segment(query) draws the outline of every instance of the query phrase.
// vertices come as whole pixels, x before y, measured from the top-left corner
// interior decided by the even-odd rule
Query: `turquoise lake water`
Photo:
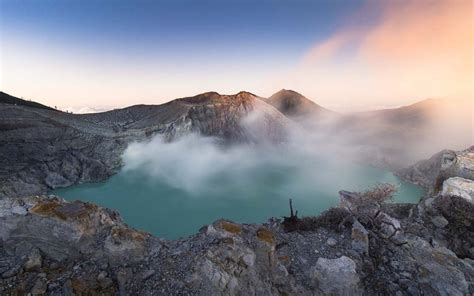
[[[315,215],[339,203],[338,191],[342,189],[354,191],[363,191],[379,182],[389,182],[400,186],[394,200],[400,202],[417,202],[423,193],[421,188],[400,180],[390,172],[370,167],[355,166],[348,170],[331,171],[326,167],[309,172],[296,167],[275,165],[263,168],[253,168],[243,174],[220,173],[207,180],[205,191],[201,189],[193,191],[181,188],[160,178],[152,178],[139,170],[123,170],[103,183],[83,184],[51,192],[68,200],[79,200],[93,202],[118,211],[128,225],[167,239],[174,239],[195,233],[203,226],[220,218],[224,218],[245,223],[264,222],[271,217],[281,217],[289,214],[288,199],[292,197],[294,206],[300,216]],[[307,165],[313,167],[318,164],[309,163]]]

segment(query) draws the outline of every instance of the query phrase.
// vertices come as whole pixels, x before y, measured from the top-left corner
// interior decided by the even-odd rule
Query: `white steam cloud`
[[[303,124],[306,128],[301,128],[289,121],[282,123],[285,128],[285,142],[265,141],[270,137],[268,128],[272,121],[268,112],[252,112],[242,123],[252,139],[252,143],[227,145],[217,138],[206,137],[196,134],[185,135],[169,143],[159,134],[148,141],[129,145],[123,156],[125,171],[139,172],[152,182],[160,181],[193,194],[228,192],[233,190],[237,191],[260,182],[262,186],[274,186],[275,190],[288,189],[289,193],[314,186],[320,191],[336,195],[339,189],[356,189],[357,184],[365,184],[365,175],[358,163],[370,163],[380,165],[385,161],[403,167],[445,148],[466,148],[472,139],[472,127],[466,126],[465,121],[450,133],[448,120],[441,120],[439,113],[435,114],[435,125],[428,119],[421,123],[413,120],[411,113],[403,113],[399,119],[389,112],[381,117],[372,118],[370,114],[366,115],[368,119],[358,119],[341,124],[338,120],[321,125]],[[397,121],[393,126],[387,124],[386,118]],[[455,114],[451,114],[445,118],[456,118]],[[452,138],[454,134],[459,134],[456,139]],[[466,120],[470,120],[473,116],[468,116]]]
[[[285,133],[287,139],[283,142],[267,141],[269,129],[262,128],[262,120],[269,124],[268,113],[253,112],[241,122],[252,139],[252,143],[233,144],[229,145],[216,138],[192,134],[182,136],[169,143],[160,134],[148,141],[129,145],[123,156],[125,171],[133,171],[141,173],[152,182],[158,180],[179,189],[185,190],[192,194],[228,192],[233,190],[240,191],[247,186],[255,186],[260,181],[261,186],[292,187],[290,191],[298,191],[298,185],[303,189],[319,183],[319,190],[336,194],[342,184],[357,183],[357,178],[364,178],[350,172],[356,168],[348,159],[353,159],[348,150],[331,143],[326,134],[306,131],[293,125],[289,125]],[[331,183],[335,186],[327,186]]]

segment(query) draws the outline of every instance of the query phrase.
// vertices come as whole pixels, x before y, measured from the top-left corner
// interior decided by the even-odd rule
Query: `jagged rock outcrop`
[[[446,196],[457,196],[462,198],[469,202],[469,203],[474,204],[474,181],[468,179],[457,177],[451,177],[443,182],[443,185],[441,195]]]
[[[423,186],[427,189],[427,194],[418,205],[417,209],[424,217],[424,222],[427,227],[424,231],[429,232],[457,255],[462,258],[468,257],[474,259],[474,239],[472,233],[474,229],[474,205],[473,201],[474,195],[474,146],[465,150],[456,152],[449,150],[441,151],[429,159],[423,160],[399,173],[403,178]]]
[[[318,258],[316,265],[311,268],[311,275],[316,281],[318,287],[324,295],[362,295],[362,291],[359,286],[360,279],[356,271],[356,263],[351,259],[345,256],[334,259]]]
[[[277,110],[267,104],[260,98],[248,92],[242,92],[231,96],[214,93],[208,93],[190,98],[181,99],[177,101],[190,105],[185,120],[190,122],[189,129],[193,132],[197,132],[203,135],[210,136],[216,136],[227,140],[254,141],[270,140],[271,141],[280,141],[284,140],[286,131],[290,126],[292,122]]]
[[[432,156],[431,158],[417,162],[416,164],[404,169],[398,171],[397,174],[404,179],[419,185],[429,190],[434,193],[436,193],[442,190],[444,181],[452,177],[457,177],[472,180],[474,180],[474,145],[466,150],[460,151],[444,150]],[[455,182],[458,184],[461,182]]]

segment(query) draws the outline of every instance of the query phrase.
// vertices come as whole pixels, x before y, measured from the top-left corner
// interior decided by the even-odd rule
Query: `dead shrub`
[[[306,217],[298,218],[292,223],[287,223],[283,222],[284,229],[288,232],[297,231],[313,231],[321,227],[328,228],[332,228],[339,229],[339,226],[345,221],[346,221],[350,214],[346,209],[340,208],[331,208],[321,213],[319,216],[310,216]]]

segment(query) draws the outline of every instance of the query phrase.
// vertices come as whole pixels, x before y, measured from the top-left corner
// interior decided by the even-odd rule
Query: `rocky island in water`
[[[443,136],[444,130],[435,135],[423,133],[434,109],[444,107],[444,101],[428,100],[401,108],[345,115],[329,111],[293,91],[283,90],[267,99],[246,92],[225,96],[212,92],[175,100],[161,105],[140,105],[94,114],[70,114],[2,93],[0,99],[0,295],[56,295],[176,295],[472,295],[474,290],[474,146],[457,151],[442,150],[438,141],[429,142]],[[425,191],[417,203],[396,203],[389,201],[397,186],[380,184],[359,192],[339,190],[339,205],[314,216],[297,215],[298,203],[293,203],[287,217],[268,217],[268,223],[248,224],[222,219],[203,226],[197,233],[181,239],[167,240],[128,226],[116,211],[83,201],[68,201],[49,193],[53,190],[89,182],[103,181],[120,171],[124,164],[122,156],[130,144],[149,141],[158,135],[166,145],[190,134],[216,139],[223,150],[238,144],[254,147],[283,146],[300,137],[310,138],[317,130],[319,149],[327,149],[333,155],[391,171],[401,179],[421,186]],[[434,156],[424,157],[418,145],[430,143]]]

